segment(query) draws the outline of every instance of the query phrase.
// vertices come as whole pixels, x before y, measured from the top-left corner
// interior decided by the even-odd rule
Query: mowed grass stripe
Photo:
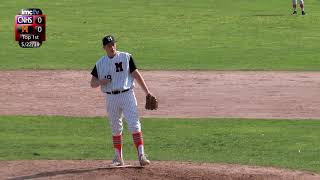
[[[292,16],[290,2],[274,0],[264,1],[202,0],[198,1],[170,0],[157,1],[153,0],[123,1],[99,0],[93,1],[87,0],[79,1],[69,0],[43,1],[37,0],[32,2],[19,0],[15,1],[4,0],[1,4],[2,27],[0,38],[1,45],[0,50],[0,69],[91,69],[96,61],[104,54],[101,47],[101,38],[106,34],[114,34],[118,39],[118,50],[128,51],[133,54],[140,69],[220,70],[320,70],[320,64],[318,59],[320,55],[319,46],[320,36],[318,30],[320,26],[319,21],[320,11],[316,11],[320,5],[320,1],[310,0],[306,3],[307,16]],[[20,8],[33,7],[41,8],[47,16],[47,40],[40,49],[21,49],[14,40],[13,29],[14,17]]]
[[[169,160],[203,162],[217,162],[269,166],[282,167],[320,172],[320,121],[308,120],[280,120],[212,119],[147,119],[142,120],[143,129],[145,140],[146,150],[151,160]],[[112,159],[113,153],[111,133],[105,118],[42,117],[0,116],[0,160],[43,159]],[[131,136],[125,127],[124,136],[124,159],[136,159],[136,153]]]

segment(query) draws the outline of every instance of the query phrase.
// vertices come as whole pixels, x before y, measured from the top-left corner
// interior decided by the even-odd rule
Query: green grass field
[[[291,16],[291,0],[282,1],[276,0],[237,1],[231,0],[186,0],[147,0],[131,1],[127,0],[114,2],[110,0],[85,0],[81,1],[69,0],[43,1],[39,0],[29,1],[18,0],[14,1],[4,0],[0,5],[1,32],[0,37],[0,69],[91,69],[97,59],[101,57],[104,53],[101,48],[101,38],[106,34],[110,33],[118,37],[118,48],[132,53],[141,69],[184,69],[231,70],[320,70],[319,52],[320,30],[320,0],[307,0],[306,5],[307,16]],[[20,8],[34,7],[41,8],[47,16],[47,40],[40,49],[21,49],[14,40],[14,17]]]
[[[0,43],[0,70],[19,69],[79,69],[90,70],[98,58],[104,55],[101,45],[101,39],[106,34],[114,34],[118,41],[118,49],[132,53],[140,69],[159,70],[277,70],[314,71],[320,70],[320,44],[320,22],[320,0],[307,0],[306,5],[307,16],[291,16],[291,0],[280,1],[274,0],[237,1],[233,0],[142,0],[134,1],[88,0],[79,1],[69,0],[41,1],[5,0],[0,3]],[[320,121],[220,119],[143,119],[143,127],[147,152],[151,160],[170,160],[204,162],[217,162],[282,167],[294,169],[308,170],[320,173]],[[111,159],[113,155],[110,131],[104,118],[40,117],[0,116],[0,160],[45,159]],[[47,16],[47,40],[39,49],[22,49],[14,39],[14,17],[21,8],[39,7]],[[136,153],[129,132],[125,130],[125,138],[124,151],[126,159],[135,159]]]
[[[191,119],[187,120],[177,119],[142,119],[146,148],[151,160],[171,160],[205,162],[220,162],[293,168],[320,172],[320,121],[306,120],[302,121],[286,120],[255,120],[233,119]],[[105,118],[41,117],[26,117],[0,116],[0,160],[41,159],[112,159],[113,155],[111,140],[111,134]],[[125,129],[124,155],[126,159],[136,159],[136,152],[127,129]]]

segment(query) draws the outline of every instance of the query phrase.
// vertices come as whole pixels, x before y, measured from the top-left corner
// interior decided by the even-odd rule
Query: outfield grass
[[[320,6],[320,0],[307,0],[306,5],[307,16],[291,16],[291,1],[266,0],[246,1],[222,0],[174,0],[143,0],[133,1],[125,0],[116,2],[109,0],[85,0],[81,1],[67,0],[44,1],[40,0],[29,1],[17,0],[3,0],[0,5],[1,30],[0,37],[0,69],[91,69],[96,60],[104,54],[101,48],[101,38],[108,33],[114,34],[118,39],[119,50],[126,50],[133,54],[140,68],[145,69],[198,69],[221,70],[320,70],[319,52]],[[47,40],[40,49],[21,49],[14,40],[13,26],[15,14],[22,8],[34,7],[41,8],[47,16]]]
[[[308,120],[297,121],[293,120],[255,120],[233,119],[191,119],[187,120],[177,119],[142,119],[146,148],[151,160],[171,160],[205,162],[219,162],[281,167],[314,171],[320,173],[320,121]],[[113,153],[110,131],[105,119],[101,118],[43,117],[26,117],[0,116],[0,160],[43,159],[112,159]],[[124,145],[124,159],[136,159],[136,152],[131,137],[126,129],[124,133],[125,140]]]

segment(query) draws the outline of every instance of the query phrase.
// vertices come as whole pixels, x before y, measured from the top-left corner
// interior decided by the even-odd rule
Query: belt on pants
[[[129,91],[131,89],[127,89],[123,90],[117,90],[109,92],[106,92],[106,94],[118,94]]]

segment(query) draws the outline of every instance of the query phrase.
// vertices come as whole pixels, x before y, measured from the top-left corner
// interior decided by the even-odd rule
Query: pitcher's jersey
[[[117,51],[116,55],[112,58],[109,58],[107,55],[102,57],[97,61],[95,66],[92,71],[91,74],[100,80],[103,79],[111,79],[111,82],[106,85],[101,86],[101,91],[104,92],[110,92],[116,90],[121,90],[130,89],[134,87],[134,79],[131,73],[135,70],[137,69],[133,59],[132,55],[126,52],[123,52]]]

